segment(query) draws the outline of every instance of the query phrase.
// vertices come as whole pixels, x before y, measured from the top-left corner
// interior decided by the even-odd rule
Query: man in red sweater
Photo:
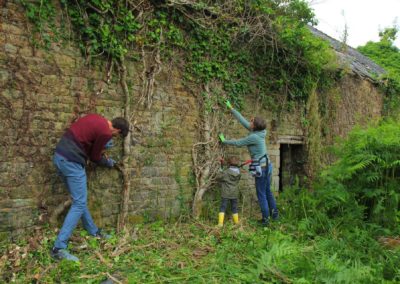
[[[52,257],[58,259],[65,259],[74,261],[78,261],[78,258],[68,252],[67,247],[68,241],[79,220],[82,220],[83,226],[92,236],[105,237],[108,236],[100,231],[94,223],[87,206],[87,180],[85,168],[87,159],[99,165],[111,168],[115,165],[115,160],[106,157],[102,154],[106,145],[111,139],[114,136],[120,135],[124,137],[128,134],[129,128],[129,123],[123,118],[116,118],[111,121],[97,114],[90,114],[76,120],[64,134],[57,145],[53,161],[58,173],[61,177],[66,185],[72,199],[72,204],[57,238],[51,252]]]

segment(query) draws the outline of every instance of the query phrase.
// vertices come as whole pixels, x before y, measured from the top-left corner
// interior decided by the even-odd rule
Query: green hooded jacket
[[[265,142],[267,132],[266,130],[256,131],[252,131],[250,122],[245,119],[237,110],[233,109],[231,111],[234,116],[246,129],[250,131],[248,136],[240,139],[234,140],[225,140],[222,144],[232,145],[238,147],[247,146],[250,155],[253,160],[257,160],[267,154],[267,150]]]
[[[233,199],[237,199],[239,196],[239,189],[238,184],[240,180],[241,176],[240,169],[237,167],[232,166],[218,173],[217,178],[217,179],[220,183],[221,187],[221,194],[222,198]]]

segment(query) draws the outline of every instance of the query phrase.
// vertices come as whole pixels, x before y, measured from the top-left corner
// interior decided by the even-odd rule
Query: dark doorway
[[[305,169],[306,155],[304,147],[302,144],[280,144],[280,161],[279,184],[279,192],[281,192],[287,187],[294,186],[297,182],[299,186],[304,185],[305,181]]]

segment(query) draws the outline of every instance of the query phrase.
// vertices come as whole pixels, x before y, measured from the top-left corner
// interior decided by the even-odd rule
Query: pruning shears
[[[250,160],[247,160],[238,166],[239,168],[243,168],[243,166],[253,163],[252,162],[251,158]],[[221,164],[221,166],[224,162],[224,160],[221,156],[221,158],[219,158],[219,160]]]
[[[252,163],[252,162],[251,158],[250,160],[246,160],[244,163],[240,164],[240,166],[238,167],[242,168],[244,166]]]

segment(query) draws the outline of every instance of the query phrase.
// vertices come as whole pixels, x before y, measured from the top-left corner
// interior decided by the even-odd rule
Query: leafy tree
[[[399,30],[395,27],[391,28],[387,28],[379,33],[380,38],[380,42],[373,42],[369,41],[366,45],[358,47],[358,50],[365,55],[369,57],[388,71],[388,73],[399,81],[400,81],[400,49],[393,44],[396,39]]]
[[[400,97],[399,99],[400,91],[400,49],[394,45],[399,30],[396,26],[391,28],[387,28],[379,33],[380,39],[379,43],[370,41],[366,45],[358,47],[358,50],[363,54],[369,57],[378,64],[382,66],[388,73],[382,78],[384,83],[384,89],[386,94],[385,107],[386,113],[391,115],[393,114],[397,114],[400,107]]]

